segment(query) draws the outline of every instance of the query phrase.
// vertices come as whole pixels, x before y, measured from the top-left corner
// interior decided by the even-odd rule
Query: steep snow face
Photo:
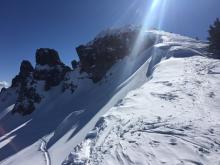
[[[113,163],[117,164],[138,164],[138,161],[145,165],[147,160],[149,164],[155,164],[156,157],[167,158],[171,155],[173,156],[168,160],[161,160],[171,162],[171,158],[176,161],[180,160],[176,154],[164,148],[177,145],[166,145],[167,136],[172,136],[172,127],[174,132],[173,135],[179,136],[187,139],[182,141],[182,146],[186,146],[185,153],[189,155],[188,151],[196,155],[196,151],[192,143],[207,143],[198,135],[203,135],[209,128],[203,128],[199,134],[200,127],[198,122],[188,129],[183,130],[182,134],[174,131],[180,131],[181,124],[185,126],[181,115],[185,118],[186,122],[198,121],[207,115],[201,112],[206,112],[217,119],[218,115],[217,109],[219,105],[218,90],[214,91],[215,87],[217,90],[219,67],[217,61],[200,57],[206,55],[206,51],[207,44],[195,40],[190,38],[174,34],[152,30],[144,33],[150,37],[157,38],[157,43],[143,51],[139,54],[125,57],[112,66],[101,81],[95,84],[88,78],[88,74],[80,72],[79,68],[67,73],[63,81],[57,86],[44,93],[44,98],[42,102],[36,106],[36,110],[29,116],[23,117],[16,115],[11,115],[9,105],[13,106],[13,99],[7,105],[0,102],[1,107],[0,112],[3,117],[0,120],[1,130],[5,131],[1,134],[0,145],[0,164],[5,165],[28,165],[51,164],[55,165],[76,163],[80,164],[109,164]],[[161,152],[168,152],[167,155],[160,153],[156,154],[156,147],[149,150],[150,140],[146,143],[146,138],[151,136],[157,138],[156,140],[164,144],[161,148]],[[208,138],[215,139],[213,150],[203,147],[204,151],[208,150],[209,156],[214,158],[218,153],[213,151],[218,147],[218,131],[214,128],[213,135],[207,134]],[[203,86],[210,94],[210,102],[211,106],[214,110],[208,108],[208,103],[201,104],[206,97],[205,93],[200,92]],[[73,90],[67,90],[61,93],[62,87],[66,85],[71,89],[73,84]],[[192,164],[194,160],[186,155],[188,162]],[[210,85],[204,86],[209,80],[212,88],[206,88]],[[146,132],[148,128],[156,128],[148,131],[156,131],[152,133]],[[170,129],[162,125],[167,122],[170,127]],[[213,119],[213,125],[220,123]],[[203,120],[211,126],[208,122],[209,117]],[[126,145],[129,150],[123,151]],[[195,161],[204,161],[198,158]],[[119,136],[123,131],[125,135]],[[193,136],[194,132],[199,138]],[[185,111],[190,111],[187,116]],[[193,142],[186,143],[189,139]],[[113,32],[114,36],[119,32]],[[132,94],[135,90],[138,94]],[[135,146],[136,142],[141,145]],[[194,81],[189,81],[191,77]],[[201,114],[199,119],[199,115],[198,110]],[[180,126],[176,125],[179,121]],[[111,31],[106,32],[109,35]],[[209,161],[208,157],[205,161]],[[205,72],[209,70],[208,74]],[[192,148],[191,150],[186,147]],[[64,159],[68,156],[67,160]]]
[[[76,146],[63,163],[63,165],[78,164],[171,164],[216,164],[220,163],[219,157],[220,151],[220,133],[219,129],[220,125],[219,118],[220,120],[220,97],[218,87],[220,84],[219,70],[220,66],[220,61],[200,57],[206,55],[206,44],[200,42],[189,38],[164,32],[150,31],[148,35],[153,35],[157,34],[159,43],[152,48],[149,64],[145,66],[147,71],[147,75],[152,78],[148,81],[146,80],[143,85],[134,90],[130,91],[125,98],[121,100],[104,115],[98,120],[93,130],[88,133],[83,142]]]
[[[66,161],[62,165],[79,164],[101,164],[105,165],[130,164],[170,164],[207,164],[211,165],[220,163],[219,154],[220,156],[220,103],[220,89],[218,88],[220,84],[220,61],[205,58],[197,56],[195,57],[177,59],[173,58],[162,62],[155,68],[152,79],[139,88],[128,93],[127,96],[100,118],[93,130],[88,133],[84,141],[75,147],[74,151],[69,155]]]

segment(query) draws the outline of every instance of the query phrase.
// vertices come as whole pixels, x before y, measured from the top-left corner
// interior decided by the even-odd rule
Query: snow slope
[[[167,164],[171,165],[176,164],[193,164],[216,165],[220,163],[220,103],[220,89],[218,88],[220,84],[220,62],[197,56],[195,57],[177,59],[173,58],[162,62],[156,67],[152,79],[136,90],[130,91],[124,99],[100,118],[93,130],[88,133],[84,141],[78,145],[63,164],[91,164],[103,164],[107,165],[128,164]]]
[[[69,78],[79,87],[73,94],[69,92],[61,93],[59,86],[52,89],[49,93],[45,94],[45,100],[40,104],[35,112],[29,116],[23,117],[16,115],[11,115],[9,106],[13,106],[13,99],[7,103],[0,102],[0,124],[1,128],[0,141],[0,165],[45,165],[55,165],[76,163],[81,164],[162,164],[185,164],[200,164],[217,164],[220,146],[219,131],[219,93],[218,89],[219,83],[219,72],[220,65],[219,61],[203,57],[206,53],[206,44],[187,37],[154,30],[145,32],[150,37],[157,37],[158,41],[154,46],[135,56],[128,56],[116,63],[108,72],[105,79],[95,85],[85,74],[81,74],[76,70],[70,73]]]

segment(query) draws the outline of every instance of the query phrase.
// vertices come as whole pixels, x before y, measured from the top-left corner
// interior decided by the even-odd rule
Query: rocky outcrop
[[[29,61],[25,60],[23,61],[22,62],[20,67],[20,71],[19,75],[23,76],[21,77],[26,77],[31,74],[34,70],[34,69],[32,65]]]
[[[34,79],[39,80],[44,80],[45,82],[45,90],[49,90],[51,87],[59,85],[62,80],[63,80],[66,73],[72,70],[67,66],[62,63],[57,52],[57,51],[50,49],[46,48],[44,49],[40,48],[42,49],[38,49],[36,53],[36,67],[34,71]]]
[[[20,88],[18,97],[15,105],[13,111],[12,109],[12,113],[19,113],[23,115],[24,116],[32,113],[35,109],[35,105],[36,103],[40,103],[41,99],[41,97],[39,93],[36,90],[35,86],[30,86],[28,79],[27,79],[23,81]]]
[[[20,71],[18,75],[12,80],[12,83],[11,88],[16,88],[18,93],[18,97],[14,107],[12,111],[12,113],[16,113],[17,112],[23,115],[25,115],[29,114],[34,111],[35,107],[34,106],[35,103],[39,103],[41,99],[40,95],[37,93],[34,84],[35,80],[33,79],[33,75],[34,69],[30,62],[28,61],[22,61],[21,65],[20,66]]]
[[[36,66],[34,69],[33,67],[29,61],[24,61],[21,63],[20,70],[19,74],[12,80],[12,83],[11,88],[16,88],[18,92],[18,95],[16,103],[13,110],[12,109],[12,113],[19,113],[23,115],[27,115],[32,113],[35,109],[36,108],[36,104],[40,103],[42,99],[42,91],[37,90],[39,86],[38,82],[41,81],[45,82],[44,87],[45,91],[47,91],[52,87],[59,85],[64,79],[66,73],[71,70],[69,67],[64,65],[61,61],[58,54],[56,50],[45,48],[41,48],[36,51]]]
[[[80,46],[76,48],[76,50],[79,56],[80,62],[81,71],[83,72],[87,72],[92,80],[96,82],[100,81],[105,75],[107,71],[111,68],[113,64],[115,64],[118,60],[123,58],[131,53],[132,51],[138,36],[140,29],[131,29],[128,31],[120,31],[114,30],[113,32],[109,31],[108,33],[104,34],[100,37],[98,37],[93,41],[86,45],[80,45]],[[141,43],[143,44],[137,49],[140,49],[134,53],[139,53],[143,50],[153,45],[155,41],[155,39],[150,38],[146,36]]]
[[[20,66],[20,69],[19,74],[15,76],[16,77],[12,80],[12,84],[11,87],[19,87],[27,77],[28,77],[33,73],[34,69],[30,62],[25,60],[23,61],[22,62]]]
[[[140,32],[140,28],[128,28],[127,30],[121,29],[117,30],[109,30],[104,32],[100,34],[91,42],[85,45],[81,45],[76,48],[79,58],[79,62],[75,60],[71,62],[73,71],[60,60],[58,52],[55,50],[47,48],[41,48],[36,51],[36,64],[35,69],[28,60],[21,63],[20,70],[19,74],[12,80],[11,88],[16,88],[18,95],[16,103],[13,110],[13,113],[19,113],[25,115],[32,113],[36,109],[36,105],[42,101],[43,97],[43,93],[50,90],[53,87],[55,87],[61,84],[60,89],[64,92],[68,90],[73,94],[78,87],[71,76],[71,72],[78,72],[78,68],[82,72],[86,72],[91,80],[92,79],[95,83],[101,80],[106,74],[109,69],[119,60],[133,53],[137,55],[143,51],[150,47],[155,43],[156,39],[148,36],[144,36],[140,42],[138,47],[136,47],[136,43]],[[134,47],[136,48],[134,52]]]
[[[41,49],[37,49],[36,54],[36,63],[40,65],[47,65],[52,66],[62,64],[61,60],[60,60],[58,52],[56,50],[47,48],[39,48]]]

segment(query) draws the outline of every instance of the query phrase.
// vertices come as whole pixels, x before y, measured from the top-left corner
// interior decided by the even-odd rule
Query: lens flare
[[[131,52],[129,56],[135,59],[140,53],[141,48],[145,42],[146,36],[147,35],[146,30],[153,29],[153,28],[160,29],[161,29],[163,22],[166,9],[166,0],[152,0],[149,6],[146,6],[146,10],[145,8],[146,13],[142,22],[138,35],[134,44]],[[134,62],[131,62],[137,60],[132,60],[132,61],[128,61],[128,64],[124,65],[123,71],[121,72],[132,73],[132,71],[135,66]],[[151,53],[153,54],[155,53],[153,49]]]
[[[131,55],[133,56],[137,55],[138,51],[140,50],[141,44],[142,43],[143,43],[145,35],[144,36],[145,31],[150,29],[154,27],[154,28],[159,29],[161,28],[163,22],[166,5],[166,0],[153,0],[151,3],[150,8],[146,9],[146,15],[144,19],[139,33],[136,41],[132,50],[132,51]]]
[[[145,17],[143,21],[142,26],[145,29],[153,28],[158,28],[158,27],[161,23],[164,18],[165,12],[167,1],[165,0],[153,0],[150,6],[151,7],[145,10],[147,11]]]
[[[136,70],[134,68],[138,66],[135,62],[137,62],[137,60],[132,60],[134,59],[138,58],[136,57],[142,52],[139,50],[143,50],[144,44],[149,44],[147,43],[146,42],[146,38],[148,34],[146,31],[154,28],[159,29],[161,29],[163,24],[165,12],[166,10],[167,0],[151,0],[150,3],[145,1],[145,8],[142,6],[140,7],[146,12],[143,17],[140,28],[138,31],[138,33],[135,41],[134,42],[133,46],[129,55],[129,60],[125,60],[125,62],[121,71],[120,72],[121,75],[128,75],[126,74],[132,75],[134,70]],[[151,55],[156,53],[154,49],[151,50]],[[143,3],[139,3],[139,5],[144,5],[143,4]],[[120,83],[120,76],[119,78],[118,77]],[[145,58],[149,58],[151,57],[147,57]]]

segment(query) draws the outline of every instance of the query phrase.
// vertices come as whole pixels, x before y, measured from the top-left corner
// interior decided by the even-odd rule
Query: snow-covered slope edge
[[[129,92],[127,96],[119,103],[108,111],[97,123],[94,129],[89,133],[84,141],[76,147],[63,164],[103,164],[144,164],[194,164],[216,165],[220,163],[220,119],[220,103],[220,92],[219,88],[220,82],[220,61],[205,58],[197,56],[188,58],[171,59],[164,61],[157,66],[152,79],[141,87],[135,90]]]
[[[100,118],[93,130],[88,133],[84,141],[75,147],[74,149],[63,163],[63,165],[78,164],[151,164],[206,164],[211,165],[220,163],[219,154],[220,156],[220,110],[220,91],[218,88],[220,84],[220,61],[206,58],[200,56],[205,55],[203,44],[188,38],[161,32],[159,32],[161,43],[154,46],[154,50],[150,64],[147,73],[150,76],[153,72],[152,79],[139,88],[129,92],[125,98]],[[160,62],[161,58],[167,60]],[[170,57],[182,57],[180,58],[168,58]],[[158,63],[156,67],[153,66]]]

